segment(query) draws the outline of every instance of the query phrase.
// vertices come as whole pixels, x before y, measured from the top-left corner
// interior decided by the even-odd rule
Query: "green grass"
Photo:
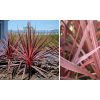
[[[59,34],[49,34],[49,35],[49,37],[54,45],[58,45],[59,43]],[[18,37],[18,33],[13,33],[12,31],[12,34],[14,38],[15,42],[17,37]],[[46,37],[48,36],[48,35],[43,34],[39,34],[40,36],[45,38]],[[8,36],[10,34],[9,32]],[[23,34],[24,34],[24,33],[23,32]]]

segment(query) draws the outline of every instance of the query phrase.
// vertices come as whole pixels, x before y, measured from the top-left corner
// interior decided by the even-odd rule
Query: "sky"
[[[19,30],[17,29],[22,30],[23,30],[23,27],[26,27],[28,21],[30,22],[33,27],[36,27],[36,30],[48,30],[59,29],[59,21],[57,20],[56,20],[12,20],[8,21],[8,30]]]

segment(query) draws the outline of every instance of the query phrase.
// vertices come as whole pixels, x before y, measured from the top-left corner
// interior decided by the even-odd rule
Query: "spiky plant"
[[[20,31],[18,34],[19,40],[19,44],[17,50],[16,48],[12,46],[13,48],[16,52],[15,51],[15,56],[19,57],[17,58],[19,59],[23,61],[25,61],[23,62],[27,65],[26,66],[29,70],[29,74],[28,79],[32,78],[31,77],[31,70],[33,69],[40,73],[41,75],[47,78],[47,77],[44,73],[43,74],[44,70],[36,66],[34,66],[34,62],[38,62],[44,58],[45,58],[49,51],[47,49],[48,44],[50,41],[48,37],[49,37],[49,35],[45,35],[43,36],[38,34],[34,31],[33,33],[31,30],[31,26],[29,22],[27,25],[27,32],[23,34],[20,34]]]
[[[12,72],[14,72],[10,70],[14,68],[11,68],[11,67],[16,65],[17,64],[13,64],[12,61],[14,61],[15,57],[14,55],[15,49],[14,51],[13,47],[16,48],[18,47],[18,38],[15,38],[15,37],[12,33],[11,31],[8,35],[8,40],[2,40],[1,42],[3,50],[2,52],[3,52],[0,57],[2,57],[0,58],[4,60],[2,61],[6,63],[7,61],[7,66],[4,67],[7,67],[7,71],[9,71],[6,73],[11,73],[10,77],[11,75],[10,79],[12,79]]]
[[[100,52],[99,35],[100,37],[99,31],[99,27],[100,23],[98,21],[88,20],[62,20],[61,23],[61,37],[60,41],[61,47],[60,45],[61,52],[60,50],[61,55],[60,59],[61,73],[61,79],[100,79]]]

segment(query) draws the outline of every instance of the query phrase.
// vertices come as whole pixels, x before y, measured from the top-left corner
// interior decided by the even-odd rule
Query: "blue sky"
[[[57,20],[12,20],[8,21],[8,29],[11,30],[19,30],[17,29],[22,30],[24,26],[25,28],[26,26],[28,21],[30,21],[32,26],[37,28],[35,29],[38,30],[48,30],[59,29],[59,21]]]

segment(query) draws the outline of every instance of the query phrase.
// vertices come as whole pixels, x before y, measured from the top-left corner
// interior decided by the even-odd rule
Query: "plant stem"
[[[29,64],[29,75],[28,80],[30,80],[31,76],[31,66]]]

